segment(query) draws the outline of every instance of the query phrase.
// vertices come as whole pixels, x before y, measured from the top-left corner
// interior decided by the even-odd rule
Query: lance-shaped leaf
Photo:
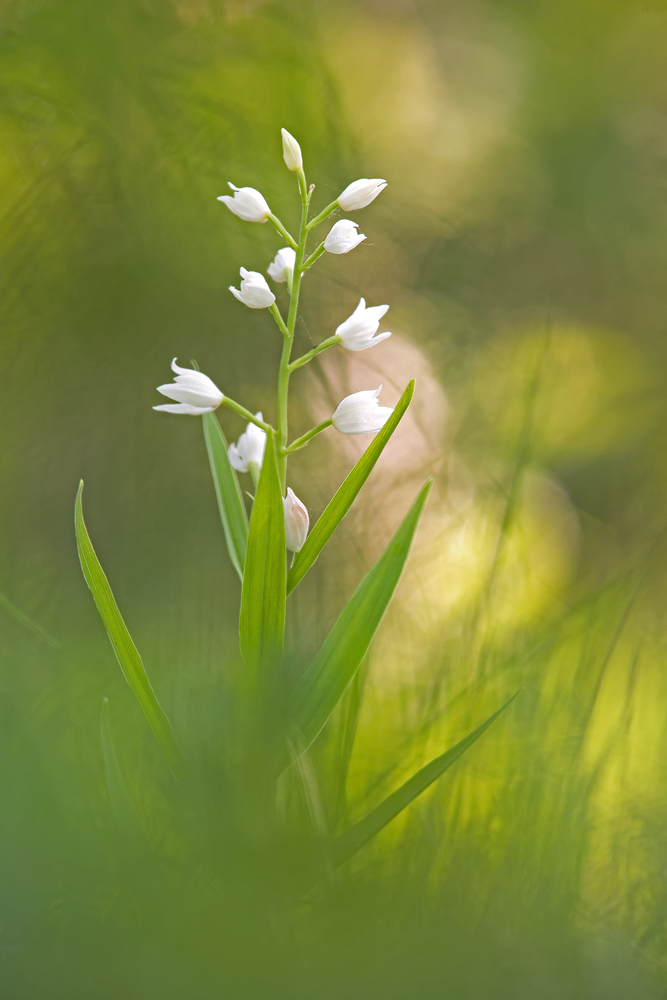
[[[274,433],[268,430],[264,458],[251,514],[243,579],[240,618],[240,637],[241,651],[247,665],[255,671],[263,671],[282,656],[285,620],[286,582],[286,554],[283,504],[277,468]]]
[[[423,487],[379,560],[362,581],[341,614],[316,657],[296,686],[293,697],[293,718],[298,734],[297,745],[304,751],[320,732],[359,667],[398,584],[432,483],[430,479]]]
[[[409,405],[414,391],[415,381],[411,380],[403,393],[392,414],[336,492],[313,527],[302,549],[297,553],[287,578],[287,594],[291,593],[314,563],[340,522],[345,517]]]
[[[143,663],[120,613],[107,579],[95,553],[87,531],[82,512],[82,499],[83,481],[78,490],[75,507],[75,526],[78,552],[84,576],[92,594],[121,668],[173,770],[177,772],[181,759],[180,751],[176,742],[170,722],[160,705],[147,677]]]
[[[248,520],[237,476],[229,461],[227,443],[215,413],[207,413],[202,416],[205,439],[222,525],[231,562],[242,581],[248,532]]]
[[[361,820],[348,829],[333,842],[331,852],[333,864],[339,865],[346,861],[374,837],[452,765],[489,727],[517,696],[518,692],[476,729],[458,743],[423,767]]]

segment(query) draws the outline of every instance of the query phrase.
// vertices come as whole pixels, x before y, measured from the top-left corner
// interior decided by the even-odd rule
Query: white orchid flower
[[[353,249],[367,237],[363,234],[358,234],[356,231],[358,224],[349,220],[340,220],[334,224],[324,242],[324,250],[331,253],[338,254],[345,254]]]
[[[307,509],[288,486],[287,495],[283,500],[285,528],[285,540],[287,549],[293,552],[299,552],[305,543],[309,527],[309,515]]]
[[[333,426],[341,433],[352,434],[377,433],[383,426],[392,413],[394,408],[380,407],[377,400],[382,387],[381,385],[375,390],[365,390],[354,393],[344,398],[339,404],[332,417]]]
[[[362,209],[371,203],[387,185],[386,179],[375,179],[361,178],[349,184],[337,199],[339,206],[345,211],[353,211]]]
[[[226,195],[220,196],[216,199],[226,204],[233,213],[245,221],[260,223],[265,222],[271,213],[269,206],[262,194],[254,188],[248,187],[239,188],[228,181],[228,187],[234,192],[234,196]]]
[[[295,265],[296,255],[295,251],[289,247],[281,249],[277,252],[273,261],[268,267],[267,272],[274,281],[281,283],[288,280],[288,273],[293,274]]]
[[[269,308],[275,301],[275,297],[262,274],[240,267],[240,274],[242,278],[240,290],[232,286],[228,288],[236,298],[245,305],[253,309]]]
[[[375,335],[378,329],[380,321],[389,308],[387,304],[373,307],[366,307],[363,296],[352,315],[336,328],[336,333],[343,347],[349,350],[356,351],[364,350],[375,345],[391,336],[391,332],[385,332]]]
[[[153,410],[192,415],[199,415],[211,412],[221,405],[224,395],[210,378],[198,371],[179,367],[174,357],[171,366],[172,370],[177,373],[173,384],[169,383],[158,387],[158,391],[169,398],[179,401],[175,404],[166,404],[154,406]]]
[[[266,433],[254,423],[248,423],[245,431],[239,437],[237,442],[229,445],[228,454],[230,463],[235,470],[244,473],[248,472],[251,464],[255,464],[261,470],[266,442]],[[263,421],[263,416],[261,411],[255,414],[258,420]]]
[[[283,156],[286,165],[290,171],[296,171],[302,169],[303,165],[302,153],[298,141],[284,128],[281,129]]]

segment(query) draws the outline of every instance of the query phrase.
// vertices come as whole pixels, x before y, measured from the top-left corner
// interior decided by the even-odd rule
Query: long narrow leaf
[[[248,521],[244,503],[236,474],[229,461],[227,443],[215,413],[207,413],[202,417],[205,440],[222,524],[230,560],[242,581],[248,532]]]
[[[117,606],[108,581],[98,560],[89,537],[83,517],[82,502],[83,481],[78,490],[75,507],[75,526],[78,552],[84,576],[92,594],[121,668],[172,768],[177,771],[181,757],[169,720],[160,705],[150,684],[141,659]]]
[[[315,524],[303,547],[296,556],[287,578],[287,594],[291,593],[314,563],[340,522],[345,517],[409,405],[414,391],[415,381],[411,380],[402,395],[391,416],[343,482]]]
[[[298,732],[298,743],[301,748],[307,748],[323,727],[361,663],[396,588],[407,558],[432,483],[430,479],[423,487],[379,560],[362,581],[344,609],[325,641],[320,651],[297,685],[293,698],[293,719]]]
[[[338,866],[347,860],[373,838],[453,764],[489,727],[517,696],[518,692],[497,711],[476,729],[458,743],[423,767],[361,820],[346,831],[334,841],[332,852],[333,863]]]
[[[283,506],[276,459],[274,434],[268,431],[264,458],[251,514],[242,589],[240,620],[240,637],[241,651],[246,663],[255,673],[263,671],[282,656],[285,621],[286,579],[286,556]]]

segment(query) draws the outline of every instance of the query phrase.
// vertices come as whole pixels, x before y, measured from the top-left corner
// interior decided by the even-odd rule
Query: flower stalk
[[[311,440],[329,427],[333,425],[333,418],[329,418],[316,426],[294,441],[292,444],[285,448],[284,453],[285,456],[289,455],[298,450],[306,446]]]

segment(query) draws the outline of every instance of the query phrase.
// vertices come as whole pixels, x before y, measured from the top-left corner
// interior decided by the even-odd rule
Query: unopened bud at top
[[[232,212],[245,221],[260,223],[265,222],[271,213],[269,206],[262,194],[254,188],[249,187],[239,188],[228,181],[228,185],[233,192],[233,196],[227,195],[219,196],[217,200],[223,201]]]
[[[353,211],[362,209],[371,203],[388,184],[384,179],[374,179],[362,178],[348,185],[338,198],[338,205],[345,211]]]
[[[175,357],[171,365],[173,371],[177,373],[174,382],[159,386],[158,391],[167,397],[177,401],[173,404],[164,404],[152,408],[159,411],[192,415],[199,415],[211,412],[221,405],[224,398],[223,394],[211,379],[197,370],[181,368],[176,363]]]
[[[309,526],[309,515],[307,509],[290,488],[287,488],[287,495],[283,500],[285,528],[285,540],[287,549],[294,552],[299,552],[305,543]]]
[[[303,165],[302,153],[299,144],[293,136],[283,127],[281,130],[284,162],[290,171],[296,171],[302,169]]]

